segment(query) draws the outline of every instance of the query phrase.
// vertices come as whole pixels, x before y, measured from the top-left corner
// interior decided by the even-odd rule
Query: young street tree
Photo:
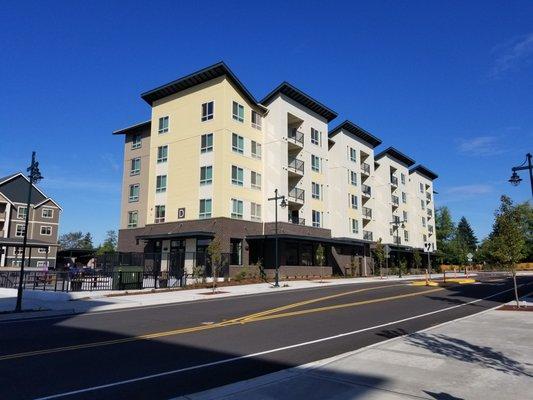
[[[437,252],[437,256],[441,263],[445,263],[450,262],[450,250],[451,242],[455,234],[455,227],[453,223],[450,211],[447,207],[439,207],[435,213],[435,221]]]
[[[325,263],[325,256],[324,247],[320,244],[319,244],[316,250],[315,258],[317,263],[320,267],[320,277],[321,277],[320,281],[322,284],[323,280],[323,267]]]
[[[106,238],[100,247],[98,248],[97,253],[98,255],[102,255],[108,253],[115,253],[117,248],[117,236],[116,231],[112,230],[108,230],[106,234]]]
[[[221,266],[222,258],[221,245],[219,239],[215,237],[211,242],[207,248],[207,252],[210,258],[211,263],[213,284],[212,287],[213,294],[217,293],[216,292],[216,282],[218,278],[218,273]]]
[[[385,248],[382,242],[382,238],[379,238],[377,242],[376,241],[376,246],[374,250],[373,251],[374,257],[376,260],[378,264],[378,266],[380,270],[380,276],[385,258]]]
[[[420,253],[418,249],[415,249],[413,252],[413,267],[416,269],[420,269],[422,264],[422,258]]]

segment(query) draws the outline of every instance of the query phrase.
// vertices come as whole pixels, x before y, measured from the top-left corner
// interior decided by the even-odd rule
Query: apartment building
[[[17,173],[0,179],[0,267],[20,267],[22,255],[22,247],[27,209],[27,201],[29,181],[23,173]],[[26,255],[26,267],[42,269],[54,268],[56,263],[59,222],[61,207],[52,199],[45,194],[33,184],[31,196]]]
[[[328,273],[345,273],[347,268],[355,268],[359,274],[368,274],[372,266],[371,248],[383,224],[380,218],[392,219],[392,212],[375,215],[373,190],[376,165],[384,171],[374,158],[374,149],[382,141],[348,120],[329,132],[328,125],[338,116],[334,111],[291,84],[283,82],[258,102],[225,63],[218,63],[142,94],[141,98],[152,108],[149,121],[112,132],[124,136],[124,170],[119,250],[159,254],[172,252],[186,254],[185,261],[205,252],[213,237],[221,239],[222,251],[231,254],[231,264],[237,267],[261,261],[267,269],[274,267],[274,240],[275,202],[271,200],[276,190],[285,197],[284,207],[277,207],[280,264],[287,274],[312,275],[316,269],[315,251],[319,244],[326,248]],[[415,175],[428,178],[419,171]],[[407,166],[403,172],[409,177]]]

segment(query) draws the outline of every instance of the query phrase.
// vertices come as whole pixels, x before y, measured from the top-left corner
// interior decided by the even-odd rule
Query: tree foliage
[[[417,269],[421,268],[422,262],[422,258],[419,250],[417,249],[416,248],[413,252],[413,266],[416,270]]]
[[[88,232],[84,234],[81,230],[76,232],[71,232],[60,235],[59,240],[59,246],[61,250],[73,249],[77,249],[92,250],[94,247],[92,239],[92,235]]]
[[[473,229],[471,228],[470,224],[467,219],[463,216],[460,220],[457,226],[456,233],[456,237],[459,242],[466,248],[467,252],[475,252],[478,244],[478,240],[474,233]]]
[[[106,232],[106,237],[104,241],[101,246],[97,249],[97,253],[98,255],[102,255],[108,253],[112,253],[116,252],[117,246],[117,236],[116,231],[112,230],[110,230]]]
[[[210,258],[212,270],[212,274],[213,284],[212,289],[214,294],[216,291],[216,282],[218,278],[218,274],[221,267],[222,259],[221,242],[220,244],[220,239],[216,238],[212,240],[207,248],[207,252]]]
[[[379,238],[373,251],[373,253],[374,257],[377,262],[380,269],[382,268],[385,260],[385,248],[382,242],[382,238]]]

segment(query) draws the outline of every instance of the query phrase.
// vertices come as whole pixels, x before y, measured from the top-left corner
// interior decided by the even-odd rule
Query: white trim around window
[[[41,212],[41,217],[44,218],[48,219],[52,219],[54,214],[54,210],[51,208],[43,208]]]
[[[41,226],[40,229],[40,235],[47,236],[51,236],[52,234],[52,226]]]
[[[24,224],[16,224],[15,236],[18,237],[23,237],[24,235]]]

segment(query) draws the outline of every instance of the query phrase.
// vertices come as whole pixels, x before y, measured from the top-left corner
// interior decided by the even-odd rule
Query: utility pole
[[[285,208],[287,204],[286,203],[285,196],[278,196],[278,189],[275,189],[275,196],[267,199],[275,202],[275,282],[274,287],[279,287],[279,269],[278,234],[278,215],[277,211],[278,207],[278,200],[282,200],[280,204],[281,208]]]
[[[513,186],[518,186],[522,180],[516,171],[529,170],[530,183],[531,187],[532,197],[533,195],[533,169],[532,160],[533,156],[529,152],[526,155],[526,161],[519,166],[511,168],[513,173],[509,181]]]

